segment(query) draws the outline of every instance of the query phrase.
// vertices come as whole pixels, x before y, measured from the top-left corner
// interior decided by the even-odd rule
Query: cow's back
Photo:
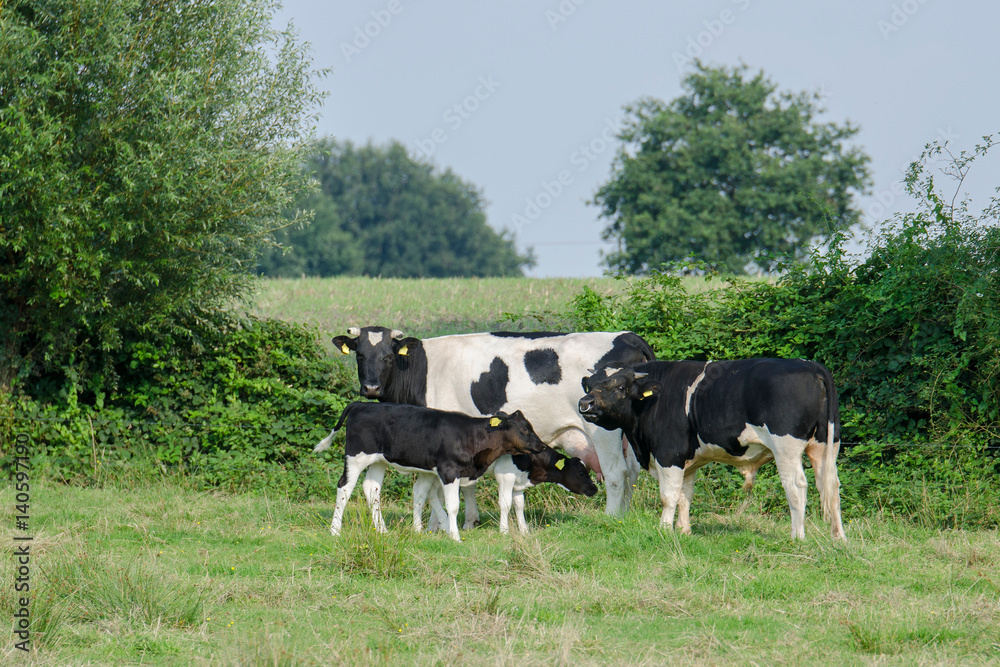
[[[473,415],[486,415],[501,410],[508,412],[521,409],[541,439],[547,442],[567,428],[578,428],[589,433],[595,428],[581,418],[577,410],[577,403],[582,393],[580,383],[591,368],[621,358],[623,365],[646,356],[648,347],[642,339],[628,332],[595,332],[562,334],[468,334],[425,339],[423,344],[427,357],[427,406],[433,408],[458,411]]]
[[[746,424],[765,427],[776,435],[793,434],[801,438],[815,437],[822,442],[826,440],[829,398],[828,391],[835,391],[831,382],[827,382],[828,372],[820,364],[800,359],[748,359],[714,362],[706,367],[706,378],[699,384],[692,401],[693,420],[697,423],[699,435],[707,442],[734,441]]]

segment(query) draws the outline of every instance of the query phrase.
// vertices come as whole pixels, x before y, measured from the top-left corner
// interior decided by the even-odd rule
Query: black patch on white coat
[[[470,389],[472,400],[482,415],[494,414],[507,403],[506,389],[509,379],[509,369],[506,363],[496,356],[491,363],[488,371],[481,374],[478,380],[472,383]]]
[[[655,354],[646,341],[638,335],[631,332],[625,332],[614,339],[612,349],[602,356],[593,367],[594,370],[599,370],[609,365],[630,367],[642,363],[655,360]]]
[[[546,384],[556,385],[562,380],[562,373],[557,352],[551,347],[528,351],[524,356],[524,365],[532,382],[537,385]]]

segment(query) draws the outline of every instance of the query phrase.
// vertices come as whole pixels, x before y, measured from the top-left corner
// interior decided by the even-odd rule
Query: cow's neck
[[[473,455],[473,462],[477,473],[477,477],[482,475],[499,457],[509,452],[505,451],[500,440],[494,441],[490,439]]]
[[[421,344],[412,347],[406,356],[396,355],[394,368],[385,385],[384,396],[381,400],[385,402],[400,403],[426,407],[427,365],[426,354]]]

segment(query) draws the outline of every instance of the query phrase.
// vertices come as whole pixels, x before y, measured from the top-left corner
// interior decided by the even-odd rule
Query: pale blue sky
[[[1000,88],[1000,3],[933,0],[855,0],[799,2],[788,0],[716,0],[701,2],[562,0],[506,2],[430,0],[288,0],[275,18],[277,28],[291,20],[312,49],[315,66],[334,70],[320,85],[330,93],[322,109],[317,133],[362,143],[396,140],[480,187],[488,201],[489,224],[515,231],[519,247],[534,246],[538,261],[534,276],[601,276],[602,221],[596,208],[585,203],[608,177],[617,142],[607,140],[623,117],[622,106],[645,95],[669,100],[681,94],[680,83],[688,55],[696,54],[709,65],[747,64],[754,72],[761,69],[784,90],[822,92],[827,112],[819,120],[861,125],[856,141],[872,158],[874,195],[859,200],[870,221],[913,207],[899,187],[903,168],[931,140],[948,137],[957,149],[970,149],[984,135],[1000,130],[997,106]],[[974,171],[963,187],[982,203],[1000,183],[999,150]]]

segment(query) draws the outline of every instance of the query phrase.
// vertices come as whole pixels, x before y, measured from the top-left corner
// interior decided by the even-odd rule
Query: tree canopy
[[[0,330],[0,390],[8,388],[17,376],[112,354],[131,338],[188,331],[186,325],[249,294],[253,265],[271,230],[285,224],[284,213],[307,182],[300,171],[303,136],[310,134],[319,97],[307,52],[291,32],[275,33],[270,26],[274,5],[270,0],[26,0],[0,4]]]
[[[626,120],[619,137],[623,144],[614,161],[611,179],[598,190],[592,203],[601,208],[601,215],[610,221],[602,236],[618,242],[620,248],[604,257],[609,268],[639,274],[667,262],[702,261],[718,269],[740,274],[752,265],[766,270],[774,267],[776,256],[802,257],[812,240],[859,223],[860,213],[853,205],[853,195],[870,187],[869,158],[860,149],[847,147],[844,143],[858,132],[857,126],[818,122],[820,94],[782,92],[761,72],[751,76],[746,66],[711,68],[696,62],[696,69],[683,80],[684,94],[669,103],[646,97],[626,107]]]
[[[319,181],[320,189],[299,201],[299,208],[316,211],[311,224],[289,225],[274,236],[285,250],[273,249],[262,258],[258,270],[267,276],[328,276],[346,274],[392,277],[496,276],[523,275],[523,268],[534,265],[532,253],[518,254],[513,237],[505,231],[498,233],[486,224],[485,202],[479,190],[447,169],[442,172],[428,164],[413,160],[401,144],[355,146],[352,142],[327,139],[315,144],[306,168]]]

